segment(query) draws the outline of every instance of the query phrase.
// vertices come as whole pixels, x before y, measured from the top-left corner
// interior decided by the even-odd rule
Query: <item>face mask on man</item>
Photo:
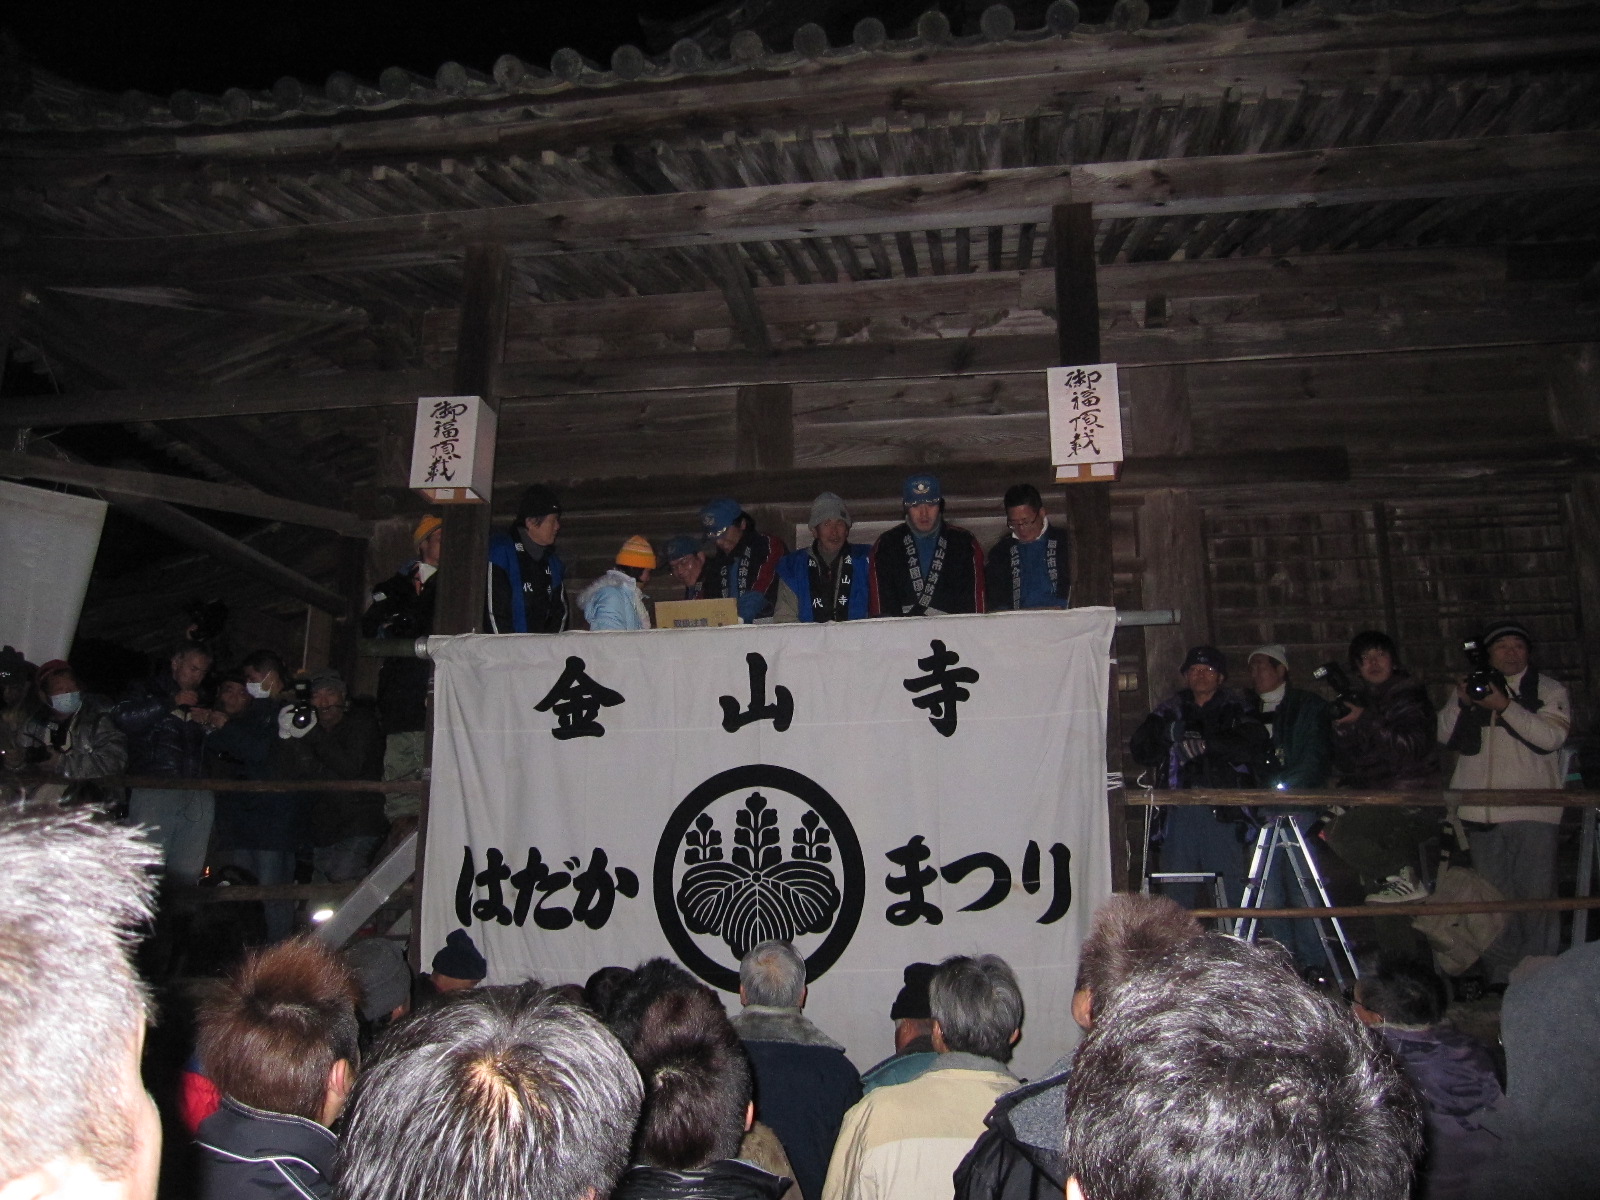
[[[58,693],[50,697],[50,704],[52,709],[59,714],[69,716],[78,712],[81,707],[81,693],[77,691]]]
[[[262,682],[251,681],[246,683],[246,691],[253,698],[267,698],[271,695],[270,690],[266,684]]]

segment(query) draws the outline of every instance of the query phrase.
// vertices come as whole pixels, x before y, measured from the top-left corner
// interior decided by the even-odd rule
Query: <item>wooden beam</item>
[[[707,253],[713,275],[719,286],[733,326],[747,350],[762,354],[770,353],[773,349],[766,321],[745,267],[736,249],[728,244],[709,247]]]
[[[43,458],[37,455],[0,451],[0,477],[41,480],[115,492],[126,497],[167,502],[330,530],[348,537],[364,538],[370,535],[372,523],[347,513],[268,495],[249,489],[142,471],[107,468]]]
[[[1097,278],[1101,303],[1143,301],[1157,291],[1171,302],[1203,297],[1302,296],[1341,289],[1393,289],[1505,285],[1515,257],[1520,283],[1562,277],[1560,264],[1589,263],[1600,257],[1600,245],[1590,242],[1558,243],[1550,262],[1522,264],[1524,248],[1486,247],[1360,251],[1350,253],[1101,264]],[[801,325],[856,317],[883,321],[948,313],[1047,308],[1054,304],[1054,273],[1051,268],[769,287],[760,288],[761,312],[770,326]],[[508,354],[519,340],[661,332],[684,336],[725,325],[728,313],[721,294],[708,290],[514,305],[508,316]],[[434,310],[424,317],[424,351],[450,351],[454,346],[459,316],[454,310]]]
[[[320,411],[394,405],[414,405],[419,396],[446,394],[450,387],[450,372],[439,370],[344,372],[332,375],[275,377],[204,388],[148,387],[68,393],[43,399],[9,399],[0,405],[0,427],[40,427]]]
[[[751,503],[808,505],[820,490],[832,490],[848,498],[899,496],[901,481],[916,467],[901,463],[864,466],[798,468],[786,471],[758,468],[695,476],[666,475],[548,480],[571,511],[588,513],[632,509],[647,510],[697,506],[713,495],[733,495]],[[1341,446],[1291,448],[1268,456],[1255,452],[1128,459],[1118,489],[1227,486],[1245,483],[1339,482],[1349,478],[1350,461]],[[994,495],[1016,480],[1054,478],[1050,464],[1041,459],[997,462],[946,462],[936,466],[947,496],[967,494]],[[522,486],[523,480],[501,480],[504,489]]]
[[[1040,371],[1054,360],[1057,340],[1051,335],[932,338],[812,347],[759,355],[741,351],[704,351],[626,359],[506,363],[498,371],[505,403],[577,396],[654,393],[777,384],[837,383],[888,378],[980,377]],[[1102,351],[1129,370],[1144,365],[1238,362],[1380,353],[1587,342],[1593,340],[1597,317],[1595,307],[1551,304],[1502,309],[1426,310],[1363,316],[1333,316],[1146,329],[1115,329],[1102,335]],[[430,370],[352,372],[323,376],[289,376],[203,389],[149,388],[71,392],[43,399],[13,398],[0,405],[0,428],[28,428],[414,405],[418,395],[447,394],[452,387],[448,371]]]
[[[463,316],[457,350],[452,394],[481,396],[488,406],[498,410],[496,375],[503,345],[510,286],[510,259],[501,246],[479,245],[470,248],[465,265]],[[491,515],[490,504],[458,504],[445,506],[438,589],[433,632],[440,634],[474,633],[481,629],[485,606],[487,549]]]
[[[0,272],[45,286],[214,285],[223,281],[407,268],[462,260],[469,245],[496,244],[515,256],[661,248],[1043,222],[1060,202],[1091,203],[1098,218],[1256,211],[1415,199],[1438,199],[1600,186],[1600,130],[1264,153],[1097,163],[744,187],[712,191],[578,199],[225,232],[130,238],[31,237],[0,253]]]
[[[236,539],[223,534],[207,523],[161,501],[125,495],[111,489],[102,493],[109,502],[182,543],[210,554],[279,589],[287,594],[327,612],[342,613],[347,602],[340,595]]]

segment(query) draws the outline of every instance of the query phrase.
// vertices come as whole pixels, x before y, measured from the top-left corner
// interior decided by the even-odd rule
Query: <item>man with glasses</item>
[[[1070,594],[1069,540],[1065,531],[1050,525],[1039,491],[1032,484],[1022,483],[1009,488],[1003,498],[1008,533],[988,552],[986,570],[986,606],[989,611],[1068,607]]]

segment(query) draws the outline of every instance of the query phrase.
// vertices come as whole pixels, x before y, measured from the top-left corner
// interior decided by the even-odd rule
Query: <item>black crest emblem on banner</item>
[[[737,991],[739,961],[750,947],[770,939],[793,941],[806,957],[808,981],[822,976],[838,959],[855,933],[864,901],[865,875],[859,841],[842,808],[819,784],[789,768],[756,763],[722,772],[699,785],[678,805],[661,836],[654,865],[654,892],[658,918],[672,948],[687,967],[713,986]]]

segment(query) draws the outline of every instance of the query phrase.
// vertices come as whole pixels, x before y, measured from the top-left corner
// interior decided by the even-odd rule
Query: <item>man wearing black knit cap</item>
[[[528,487],[521,496],[515,518],[508,532],[491,535],[489,546],[489,576],[485,631],[493,633],[560,633],[568,627],[568,613],[563,587],[566,566],[553,546],[561,528],[562,507],[558,498],[549,488],[538,484]]]
[[[445,945],[434,956],[431,962],[431,973],[419,975],[416,982],[413,1007],[420,1008],[447,993],[475,988],[487,976],[487,962],[465,929],[457,929],[448,935]]]
[[[1493,671],[1487,693],[1476,698],[1462,680],[1455,694],[1438,713],[1438,740],[1459,754],[1450,784],[1453,789],[1556,789],[1563,783],[1559,752],[1570,730],[1570,703],[1566,687],[1531,666],[1533,637],[1522,624],[1503,620],[1487,628],[1478,640]],[[1559,806],[1523,807],[1461,806],[1457,814],[1468,832],[1474,867],[1509,899],[1553,898],[1556,894],[1556,850],[1562,810]],[[1506,983],[1511,970],[1527,955],[1555,955],[1560,945],[1557,913],[1509,913],[1504,931],[1482,956],[1493,983]]]
[[[939,1058],[932,1041],[932,1016],[929,995],[929,986],[936,967],[933,963],[916,962],[904,967],[903,978],[904,984],[891,1007],[890,1016],[895,1023],[895,1054],[879,1063],[862,1075],[863,1092],[877,1087],[906,1082],[933,1068]]]

